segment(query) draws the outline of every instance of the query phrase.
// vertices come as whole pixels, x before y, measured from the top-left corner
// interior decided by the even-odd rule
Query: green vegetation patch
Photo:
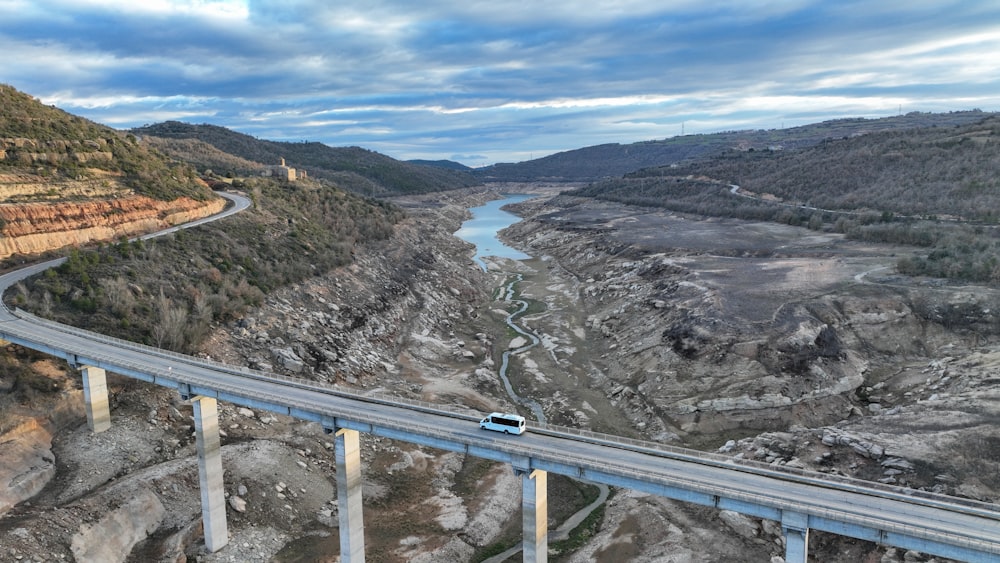
[[[61,322],[134,341],[190,353],[206,335],[213,322],[225,322],[262,303],[264,295],[278,288],[350,263],[356,245],[388,238],[404,213],[390,204],[365,199],[335,188],[309,183],[285,185],[267,179],[253,179],[246,182],[258,206],[232,217],[148,241],[124,241],[90,250],[72,250],[64,264],[30,280],[9,298],[19,306]]]
[[[173,121],[169,121],[132,130],[136,134],[174,140],[183,139],[200,141],[196,146],[152,141],[175,157],[195,164],[200,169],[211,168],[220,173],[247,169],[247,161],[276,166],[284,158],[288,166],[308,171],[309,177],[331,181],[347,191],[372,196],[435,192],[472,186],[480,182],[471,175],[462,171],[398,161],[382,154],[359,147],[333,147],[317,142],[281,142],[262,140],[221,127],[205,124],[197,125]],[[217,152],[205,153],[196,147],[206,145],[214,147]],[[230,155],[230,159],[222,161],[217,151]]]
[[[89,178],[94,170],[110,172],[120,176],[124,185],[138,194],[166,201],[184,197],[203,200],[213,197],[210,189],[200,180],[192,166],[173,161],[140,143],[134,135],[126,134],[43,104],[9,86],[0,84],[0,148],[5,156],[0,161],[0,168],[8,168],[48,178],[53,182],[61,179],[80,180]]]

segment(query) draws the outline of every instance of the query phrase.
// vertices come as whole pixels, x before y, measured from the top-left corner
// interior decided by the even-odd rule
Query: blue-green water
[[[505,205],[524,201],[534,196],[522,194],[505,194],[503,199],[491,201],[485,205],[470,209],[473,218],[463,223],[456,236],[476,245],[475,260],[484,270],[488,269],[482,257],[491,256],[505,257],[518,260],[532,257],[504,244],[496,237],[499,231],[519,221],[520,217],[499,209]],[[518,308],[507,316],[506,323],[512,330],[528,340],[527,344],[513,350],[508,349],[503,352],[499,375],[509,396],[516,404],[529,409],[535,414],[538,425],[543,426],[547,423],[542,407],[537,401],[519,396],[514,390],[507,373],[510,366],[510,356],[524,352],[539,344],[541,338],[527,327],[521,327],[514,320],[528,309],[528,302],[515,298],[515,285],[522,280],[522,274],[515,274],[506,281],[502,293],[502,300]]]
[[[521,220],[518,216],[500,209],[504,205],[524,201],[534,196],[523,194],[505,194],[504,199],[495,200],[477,208],[470,208],[473,218],[463,223],[455,235],[460,238],[475,245],[476,249],[475,261],[486,271],[486,265],[482,257],[490,256],[503,257],[518,260],[531,258],[530,256],[504,244],[497,239],[497,232]]]

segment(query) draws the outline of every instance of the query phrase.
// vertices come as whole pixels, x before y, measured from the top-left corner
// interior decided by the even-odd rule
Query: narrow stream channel
[[[497,232],[521,220],[518,216],[501,209],[504,205],[521,202],[532,197],[526,194],[506,194],[503,199],[490,201],[481,206],[469,209],[473,218],[463,223],[454,235],[477,246],[475,260],[484,270],[488,269],[482,257],[496,256],[514,259],[526,259],[532,257],[499,241]],[[523,337],[528,338],[531,343],[513,350],[508,349],[503,352],[499,374],[508,395],[515,404],[529,409],[535,416],[539,425],[545,426],[546,419],[540,404],[533,400],[521,397],[514,391],[508,376],[511,355],[524,352],[539,344],[540,338],[533,333],[517,325],[513,319],[525,312],[528,306],[526,301],[514,299],[516,284],[524,279],[522,274],[506,274],[512,276],[503,288],[503,301],[519,305],[518,309],[508,315],[505,321],[510,328]]]
[[[503,352],[499,375],[509,396],[515,403],[530,409],[534,414],[539,424],[543,426],[547,423],[542,407],[538,402],[531,399],[520,397],[514,390],[511,384],[507,373],[509,368],[511,355],[527,351],[540,343],[540,338],[535,334],[521,327],[514,322],[514,318],[524,313],[529,305],[526,301],[514,298],[514,288],[517,283],[523,280],[523,276],[519,272],[505,285],[503,300],[508,303],[518,304],[518,309],[507,316],[505,320],[506,324],[517,333],[529,339],[530,343],[515,349],[508,349]]]
[[[478,246],[475,260],[486,270],[482,256],[502,256],[515,259],[525,259],[531,257],[505,245],[495,236],[498,231],[520,220],[516,215],[505,212],[500,209],[505,204],[524,200],[528,197],[520,194],[502,200],[494,201],[482,207],[471,209],[474,219],[466,222],[455,235]],[[527,301],[515,298],[517,284],[523,281],[523,275],[519,273],[504,273],[508,280],[500,289],[502,293],[498,299],[505,303],[515,305],[516,309],[508,314],[504,322],[515,332],[528,340],[527,344],[514,349],[506,348],[502,354],[499,374],[508,395],[515,404],[531,411],[537,420],[537,426],[544,426],[548,423],[540,403],[532,399],[519,396],[513,388],[508,373],[513,355],[525,352],[540,344],[541,338],[529,329],[516,323],[516,319],[527,311],[529,305]],[[598,496],[591,504],[582,508],[570,517],[558,528],[548,534],[549,541],[559,541],[567,539],[575,528],[583,522],[587,516],[606,501],[609,491],[607,485],[600,484]],[[500,563],[509,559],[523,549],[519,544],[486,560],[482,563]]]

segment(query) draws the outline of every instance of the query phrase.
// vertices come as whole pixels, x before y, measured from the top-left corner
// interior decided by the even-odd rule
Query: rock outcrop
[[[207,201],[199,201],[189,198],[166,201],[155,200],[144,196],[132,195],[114,199],[82,202],[39,203],[11,205],[0,205],[0,220],[3,226],[0,230],[0,260],[15,254],[36,254],[64,247],[108,241],[154,231],[215,214],[225,208],[226,200],[218,198]]]
[[[568,309],[586,314],[587,347],[592,365],[601,369],[590,378],[653,439],[787,428],[791,425],[826,426],[865,411],[876,414],[917,398],[918,374],[908,374],[890,389],[873,388],[913,363],[935,359],[938,348],[980,346],[995,335],[998,320],[995,294],[972,287],[927,289],[915,282],[893,284],[864,279],[871,266],[895,261],[890,249],[860,245],[831,234],[816,234],[784,226],[685,219],[672,214],[561,196],[544,203],[539,201],[520,204],[528,218],[505,231],[515,246],[546,262],[549,285],[558,282],[575,301]],[[957,330],[936,319],[956,316],[968,310]],[[556,417],[567,409],[554,404],[546,409]]]
[[[52,444],[52,431],[34,418],[26,418],[12,429],[0,436],[0,479],[0,515],[4,514],[14,506],[38,493],[53,477],[56,471],[55,459],[51,450]]]
[[[100,520],[92,524],[84,524],[78,533],[72,537],[71,548],[75,560],[81,563],[98,563],[123,562],[136,544],[144,539],[158,528],[164,517],[165,509],[156,494],[144,489],[129,501],[105,514]]]
[[[54,164],[66,162],[87,163],[102,163],[114,161],[114,155],[109,148],[119,141],[113,138],[88,140],[45,140],[21,138],[0,138],[0,161],[11,160],[23,165],[42,163]]]

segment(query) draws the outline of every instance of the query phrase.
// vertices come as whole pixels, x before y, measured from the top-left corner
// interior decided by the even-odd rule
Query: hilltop
[[[465,172],[440,167],[402,162],[376,152],[358,147],[333,147],[317,142],[283,142],[263,140],[219,126],[205,124],[197,125],[172,121],[132,129],[132,133],[141,136],[174,158],[191,163],[203,170],[209,168],[218,173],[245,173],[253,171],[254,166],[277,164],[283,157],[289,166],[308,171],[311,177],[332,181],[342,188],[357,193],[370,196],[388,196],[449,190],[477,185],[480,181]],[[179,140],[198,141],[187,146],[165,140]],[[206,145],[214,148],[210,153],[203,150]],[[231,156],[228,160],[221,158],[221,152]]]
[[[443,168],[452,170],[456,170],[466,172],[470,172],[474,170],[473,168],[452,160],[434,160],[415,159],[411,160],[408,160],[409,163]]]
[[[603,144],[561,152],[541,158],[517,163],[502,163],[475,169],[472,173],[485,182],[514,182],[537,181],[582,182],[620,176],[644,168],[689,162],[722,154],[733,149],[746,150],[765,150],[771,148],[782,150],[802,149],[830,139],[837,139],[893,130],[905,130],[923,127],[947,127],[972,124],[992,114],[976,110],[946,113],[914,113],[878,119],[851,118],[834,120],[786,129],[729,131],[709,134],[689,135],[624,144]]]
[[[162,200],[172,200],[184,196],[202,200],[213,197],[207,186],[198,180],[196,171],[189,166],[172,161],[141,143],[133,136],[44,104],[10,86],[0,85],[0,175],[0,186],[6,203],[57,199],[68,191],[74,196],[94,196],[132,193]],[[45,184],[42,194],[28,190],[30,185]]]

